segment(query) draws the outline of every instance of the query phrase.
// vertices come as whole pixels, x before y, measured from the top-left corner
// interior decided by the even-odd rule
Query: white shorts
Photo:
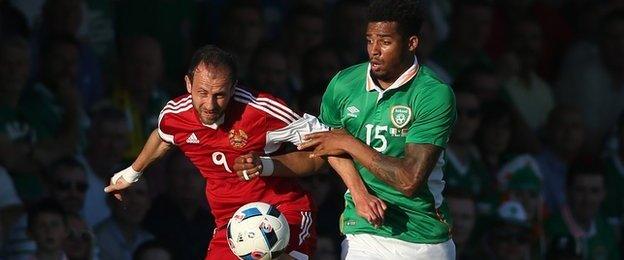
[[[341,259],[351,260],[360,259],[377,259],[381,260],[390,259],[430,259],[455,260],[455,243],[450,239],[446,242],[435,244],[421,244],[408,242],[401,240],[367,234],[347,234],[342,243],[342,250]]]

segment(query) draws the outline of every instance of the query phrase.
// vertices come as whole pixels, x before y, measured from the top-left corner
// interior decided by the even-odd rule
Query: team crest
[[[391,120],[395,127],[400,129],[404,127],[410,122],[412,114],[411,108],[410,108],[406,106],[395,106],[391,108],[390,114]]]
[[[231,146],[236,149],[242,149],[247,143],[248,139],[248,135],[242,130],[237,130],[233,129],[229,131],[229,135],[228,136]]]

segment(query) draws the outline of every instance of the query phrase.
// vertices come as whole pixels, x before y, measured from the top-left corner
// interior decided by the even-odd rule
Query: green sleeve
[[[415,110],[414,120],[409,129],[406,140],[407,143],[411,143],[432,144],[446,149],[447,143],[456,118],[455,101],[454,95],[451,89],[445,85],[438,85],[432,87],[417,98],[412,105],[413,112]]]
[[[335,94],[337,85],[339,80],[340,72],[336,75],[335,75],[329,84],[322,98],[320,109],[320,113],[319,118],[321,122],[333,128],[342,128],[341,115],[342,108],[340,110],[339,101]]]

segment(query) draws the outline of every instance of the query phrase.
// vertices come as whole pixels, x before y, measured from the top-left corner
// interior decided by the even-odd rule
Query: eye
[[[391,43],[391,42],[387,40],[383,40],[385,41],[382,41],[382,44],[387,46],[388,45],[392,44]]]
[[[368,38],[366,40],[368,44],[371,44],[372,43],[372,39]]]

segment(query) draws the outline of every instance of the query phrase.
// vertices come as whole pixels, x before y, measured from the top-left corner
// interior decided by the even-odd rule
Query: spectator
[[[460,190],[448,190],[445,195],[445,200],[447,203],[452,220],[453,240],[456,245],[456,259],[473,259],[475,255],[474,245],[471,241],[475,238],[473,232],[477,216],[476,213],[476,206],[473,197],[467,192],[463,192]]]
[[[110,210],[106,202],[106,194],[102,192],[109,182],[112,175],[123,162],[123,156],[130,145],[130,134],[127,117],[123,112],[109,105],[104,105],[95,109],[92,114],[93,123],[87,133],[87,137],[89,141],[84,155],[77,156],[77,158],[83,165],[86,171],[87,181],[89,186],[85,198],[86,203],[85,220],[92,227],[110,215]]]
[[[529,242],[527,216],[521,204],[515,201],[507,201],[500,206],[497,211],[497,216],[495,221],[482,240],[483,257],[486,259],[507,260],[519,260],[530,259],[530,246]]]
[[[61,206],[53,201],[47,200],[42,200],[31,208],[28,213],[28,234],[36,243],[37,248],[36,252],[32,257],[35,259],[45,260],[46,259],[54,260],[63,259],[67,259],[65,254],[63,251],[63,243],[67,236],[67,217]]]
[[[587,52],[571,51],[563,62],[558,88],[555,95],[562,104],[574,105],[580,108],[585,124],[587,134],[586,143],[587,149],[591,152],[597,152],[604,143],[605,136],[609,130],[613,128],[618,116],[624,109],[624,89],[622,85],[624,81],[624,44],[620,44],[624,38],[624,9],[616,9],[605,16],[602,20],[598,45],[592,44],[586,45]]]
[[[46,0],[43,6],[41,21],[41,27],[35,40],[35,46],[39,47],[36,51],[35,56],[46,56],[48,51],[44,45],[51,38],[65,37],[75,39],[76,52],[73,62],[78,65],[74,68],[76,74],[72,80],[79,93],[85,107],[96,102],[103,97],[105,91],[99,64],[97,57],[88,44],[80,39],[78,31],[82,24],[85,15],[83,11],[84,4],[84,0]],[[72,65],[66,64],[69,69]]]
[[[78,63],[79,43],[72,37],[55,37],[47,40],[42,46],[40,60],[40,73],[38,82],[26,90],[23,96],[23,112],[26,119],[37,135],[37,148],[34,152],[35,160],[46,166],[60,158],[72,155],[78,150],[84,137],[82,130],[89,124],[84,112],[81,107],[81,101],[76,84],[78,73]]]
[[[66,213],[71,214],[84,214],[84,208],[85,194],[88,188],[87,179],[83,165],[78,161],[71,157],[60,159],[52,164],[49,171],[49,189],[52,200],[53,199],[61,206]]]
[[[186,66],[186,62],[191,56],[194,49],[194,44],[196,28],[198,21],[199,2],[204,1],[184,0],[175,1],[165,0],[134,0],[132,1],[114,1],[115,23],[115,29],[118,37],[121,38],[140,35],[149,35],[158,41],[162,48],[164,61],[167,66],[165,68],[165,74],[167,79],[177,79],[185,72]],[[244,37],[245,33],[239,30],[234,30],[237,36]],[[245,43],[245,38],[235,38]],[[179,90],[176,88],[174,94]],[[175,81],[181,84],[182,82]]]
[[[485,178],[488,178],[487,172],[479,154],[474,138],[477,130],[480,126],[482,115],[480,108],[481,103],[477,96],[472,92],[461,88],[456,87],[454,91],[458,116],[454,130],[449,141],[445,154],[447,161],[445,165],[445,177],[446,185],[451,189],[462,189],[475,196],[481,195],[481,190],[487,187],[482,187]]]
[[[64,242],[63,248],[69,260],[90,260],[94,259],[96,248],[96,244],[95,237],[86,223],[79,215],[69,214],[67,218],[68,226],[68,235]]]
[[[510,39],[511,52],[504,56],[510,61],[509,67],[510,75],[503,84],[503,91],[505,96],[510,99],[510,102],[519,113],[522,119],[530,128],[534,132],[541,128],[546,121],[546,117],[554,105],[554,99],[550,87],[537,73],[537,68],[539,61],[542,44],[542,32],[536,21],[528,18],[519,21],[514,25]]]
[[[492,6],[490,2],[486,0],[471,0],[467,1],[455,1],[453,8],[453,13],[451,19],[451,30],[449,39],[441,44],[434,52],[433,59],[448,72],[451,78],[455,77],[465,68],[473,64],[483,64],[490,65],[492,62],[485,51],[484,46],[490,36],[490,32],[492,20]]]
[[[616,129],[618,144],[618,149],[615,151],[608,154],[606,160],[606,169],[605,180],[607,193],[603,207],[605,215],[608,217],[608,221],[614,226],[622,228],[624,227],[624,189],[622,189],[624,186],[624,114],[623,112],[618,121],[618,125]],[[624,240],[621,236],[620,240]]]
[[[148,192],[148,186],[146,181],[143,177],[131,187],[125,190],[123,195],[124,201],[117,200],[112,196],[108,196],[108,202],[111,209],[112,216],[97,225],[95,229],[95,233],[99,244],[100,250],[99,259],[106,259],[131,260],[133,254],[140,244],[153,238],[153,235],[142,228],[141,224],[151,204]]]
[[[120,79],[112,94],[113,103],[119,109],[124,111],[128,117],[131,134],[131,144],[125,155],[126,157],[139,153],[143,144],[153,129],[157,126],[159,112],[169,99],[164,85],[164,62],[160,45],[155,39],[148,36],[136,36],[124,38],[121,42],[119,59],[121,68]]]
[[[544,176],[544,183],[543,190],[546,203],[550,212],[558,212],[560,207],[565,200],[565,181],[567,173],[569,169],[569,164],[577,158],[581,152],[582,145],[584,138],[583,120],[581,115],[578,110],[572,107],[562,106],[558,106],[552,110],[549,115],[545,131],[545,142],[546,146],[542,152],[538,153],[535,157]]]
[[[239,68],[241,68],[240,74],[244,79],[247,75],[247,69],[253,53],[264,38],[265,27],[265,23],[262,11],[262,7],[254,1],[244,0],[238,0],[229,2],[222,14],[222,19],[219,38],[220,44],[227,51],[235,55],[240,64]]]
[[[203,259],[206,253],[205,248],[212,237],[213,230],[215,227],[213,215],[201,205],[206,203],[204,196],[204,188],[205,184],[200,173],[186,157],[181,152],[177,151],[169,155],[165,164],[165,169],[168,177],[166,180],[169,186],[167,192],[154,200],[153,206],[147,214],[143,223],[146,229],[160,239],[170,250],[175,259]]]
[[[566,236],[570,236],[580,240],[584,259],[620,259],[620,253],[612,226],[607,223],[605,218],[598,213],[600,209],[606,194],[605,186],[604,169],[602,165],[588,160],[588,162],[579,161],[570,167],[570,171],[566,179],[566,191],[568,199],[561,211],[559,215],[553,216],[546,224],[547,235],[551,237]]]
[[[344,0],[337,3],[331,15],[331,25],[329,29],[331,34],[331,44],[336,47],[337,52],[340,58],[342,64],[348,65],[355,64],[363,60],[367,59],[366,48],[366,43],[362,38],[366,33],[366,26],[367,6],[366,2],[357,0]]]
[[[273,44],[266,44],[258,47],[252,56],[249,64],[248,77],[250,86],[255,89],[272,93],[276,93],[282,99],[289,103],[296,97],[296,92],[290,78],[290,71],[291,69],[288,64],[285,53]]]
[[[431,56],[433,53],[439,42],[438,41],[436,33],[432,19],[435,19],[432,17],[429,19],[424,21],[419,38],[419,45],[416,52],[416,55],[420,63],[425,65],[436,73],[440,80],[447,84],[453,83],[452,79],[445,69],[433,60]]]
[[[20,183],[17,191],[24,196],[24,200],[30,200],[41,196],[43,191],[39,173],[41,167],[33,162],[33,153],[36,134],[29,124],[25,116],[27,110],[32,108],[24,106],[23,97],[29,76],[30,52],[28,43],[25,39],[18,37],[9,37],[0,41],[0,148],[0,162],[14,177],[16,182]]]
[[[302,66],[301,61],[304,55],[310,48],[320,44],[325,40],[325,23],[321,10],[315,8],[312,6],[300,5],[294,7],[294,10],[291,10],[288,18],[285,23],[285,41],[288,47],[286,50],[287,59],[290,70],[290,76],[294,83],[295,89],[300,90],[302,87],[302,77],[300,74]]]
[[[463,88],[475,93],[481,102],[487,102],[496,100],[501,97],[501,80],[499,76],[492,66],[477,63],[467,67],[458,74],[453,80],[453,84],[455,88]]]
[[[150,240],[141,244],[137,249],[133,256],[132,260],[165,260],[178,259],[174,258],[171,252],[168,248],[158,241],[154,240]],[[192,259],[190,258],[179,258],[182,259]],[[191,258],[194,259],[200,259],[198,258]]]

